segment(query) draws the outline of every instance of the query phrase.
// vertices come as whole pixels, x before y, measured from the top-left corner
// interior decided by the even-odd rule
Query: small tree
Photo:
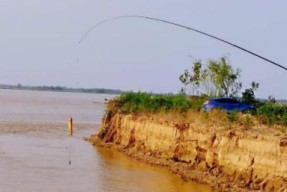
[[[227,61],[226,57],[222,57],[218,60],[210,60],[207,65],[204,65],[199,61],[194,62],[191,70],[190,71],[186,69],[183,74],[179,76],[180,81],[185,85],[182,87],[181,92],[186,93],[190,87],[193,93],[196,91],[199,93],[214,97],[223,97],[221,96],[230,97],[237,97],[242,88],[242,83],[238,81],[240,76],[241,71],[237,68],[238,69],[233,69],[231,65]],[[255,101],[254,92],[259,88],[259,84],[252,81],[251,88],[245,90],[243,94],[243,100],[249,102]]]
[[[242,94],[242,101],[245,103],[251,104],[255,104],[256,103],[255,92],[259,87],[259,83],[257,83],[253,81],[251,84],[251,88],[245,89],[245,90]]]
[[[186,91],[186,89],[189,83],[190,85],[191,81],[191,75],[187,69],[185,69],[184,73],[180,75],[179,80],[182,81],[180,82],[184,84],[184,87],[182,87],[180,92],[183,93],[187,92]]]
[[[190,88],[192,89],[192,92],[199,91],[201,85],[207,75],[207,71],[204,69],[202,69],[202,66],[201,61],[195,61],[193,64],[192,70],[190,72],[186,69],[182,75],[180,75],[179,79],[184,85],[185,86],[181,88],[181,92],[186,93],[187,89]],[[191,87],[188,87],[189,86]]]
[[[240,76],[240,72],[241,72],[238,68],[234,71],[231,65],[227,63],[227,61],[225,57],[221,57],[219,61],[214,60],[210,60],[208,65],[208,69],[210,74],[210,78],[211,80],[214,84],[217,90],[217,96],[236,96],[242,87],[241,83],[237,81]]]

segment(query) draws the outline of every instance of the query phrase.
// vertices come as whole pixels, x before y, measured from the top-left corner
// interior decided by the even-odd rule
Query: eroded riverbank
[[[285,192],[287,188],[287,137],[285,132],[279,129],[255,125],[248,127],[228,127],[219,124],[215,121],[203,121],[199,118],[195,118],[189,123],[181,123],[169,121],[153,116],[129,115],[114,114],[113,116],[106,116],[103,121],[99,133],[91,137],[90,141],[95,144],[113,148],[122,151],[132,157],[151,164],[168,167],[173,172],[181,176],[187,180],[193,180],[202,183],[209,183],[214,191],[274,191]]]

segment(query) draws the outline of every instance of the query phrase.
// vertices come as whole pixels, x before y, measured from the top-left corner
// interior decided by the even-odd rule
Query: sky
[[[286,11],[287,1],[251,0],[216,0],[136,0],[48,0],[0,0],[0,84],[47,85],[86,88],[103,88],[120,89],[128,91],[143,91],[159,93],[177,93],[181,87],[179,77],[185,69],[190,69],[195,58],[205,63],[209,60],[226,56],[233,67],[241,69],[241,80],[244,88],[250,87],[252,80],[260,83],[259,89],[256,93],[257,97],[264,98],[273,97],[283,99],[287,99],[287,72],[269,63],[223,43],[194,32],[161,23],[143,19],[133,18],[118,19],[99,26],[90,32],[79,45],[78,42],[89,29],[101,21],[118,16],[129,15],[139,15],[153,17],[173,22],[191,27],[219,37],[257,53],[287,67],[287,56],[286,52],[287,38],[287,15]]]

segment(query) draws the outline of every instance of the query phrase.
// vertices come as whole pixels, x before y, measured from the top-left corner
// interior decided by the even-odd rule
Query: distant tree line
[[[0,84],[0,89],[5,89],[24,90],[43,91],[68,92],[73,92],[86,93],[105,94],[120,94],[121,92],[121,90],[115,89],[97,88],[71,88],[63,86],[45,86],[47,85],[40,86],[28,86],[20,84],[14,85],[12,85]]]

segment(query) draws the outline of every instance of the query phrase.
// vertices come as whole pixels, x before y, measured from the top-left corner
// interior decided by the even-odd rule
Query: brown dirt
[[[282,162],[286,160],[287,154],[285,147],[287,138],[284,132],[277,128],[270,128],[254,126],[246,128],[246,125],[234,127],[218,124],[215,119],[211,125],[210,121],[194,120],[189,123],[176,123],[154,117],[127,116],[115,115],[115,116],[104,119],[99,133],[90,137],[88,140],[95,145],[112,148],[122,152],[135,159],[148,163],[152,165],[165,167],[185,180],[195,181],[199,183],[210,184],[212,191],[222,191],[247,192],[254,191],[287,192],[287,178],[283,176],[277,176],[271,173],[264,176],[265,172],[258,168],[262,164],[258,164],[265,146],[271,150],[273,145],[280,148],[279,154]],[[225,165],[219,157],[220,153],[228,155],[233,152],[233,150],[239,151],[238,156],[241,160],[238,165],[248,162],[246,166],[236,168],[236,160],[234,165]],[[164,149],[164,142],[168,139],[168,132],[175,130],[174,141],[170,145],[174,145],[174,148],[166,151]],[[144,141],[142,138],[147,137],[149,133],[147,129],[150,124],[154,134]],[[254,154],[245,150],[253,150],[259,154]],[[280,174],[282,175],[287,174],[282,170]],[[276,159],[276,154],[270,157]],[[272,167],[265,166],[268,168],[272,171]],[[155,141],[150,138],[155,136]],[[222,147],[224,142],[227,146]],[[265,158],[265,153],[261,159]],[[243,148],[242,152],[238,149]],[[206,155],[212,152],[212,155]],[[266,163],[269,163],[267,158]],[[281,167],[284,164],[280,163]]]

